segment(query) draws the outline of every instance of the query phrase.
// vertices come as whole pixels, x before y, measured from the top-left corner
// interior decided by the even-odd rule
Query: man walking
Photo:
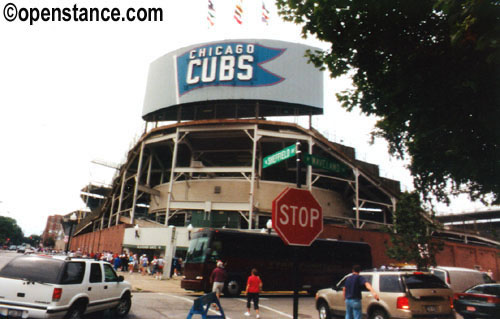
[[[361,294],[363,287],[366,287],[372,294],[375,299],[379,301],[379,296],[368,281],[364,277],[359,275],[360,270],[361,270],[359,265],[354,265],[352,271],[352,275],[347,278],[343,289],[343,293],[346,306],[346,312],[345,319],[361,319],[362,315],[362,309],[361,302],[362,294]]]
[[[210,278],[211,283],[213,284],[212,291],[216,293],[217,298],[219,299],[224,287],[224,283],[226,279],[226,272],[222,261],[218,261],[217,263],[217,267],[212,271]],[[215,306],[218,311],[216,304]]]

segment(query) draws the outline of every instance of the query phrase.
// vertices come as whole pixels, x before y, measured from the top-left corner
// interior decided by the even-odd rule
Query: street
[[[180,318],[185,319],[192,305],[193,301],[199,295],[185,294],[185,295],[161,293],[135,293],[133,296],[133,303],[129,318]],[[278,319],[285,318],[293,318],[292,313],[292,296],[275,295],[273,296],[262,296],[260,299],[260,312],[261,318],[274,318]],[[246,299],[243,297],[239,298],[221,298],[221,304],[227,319],[246,318],[243,314],[246,310]],[[301,297],[299,300],[299,318],[317,318],[317,312],[314,308],[314,297]],[[255,313],[252,307],[250,318],[255,318]],[[214,310],[210,310],[208,314],[213,315],[219,313]],[[199,315],[193,318],[200,317]]]
[[[153,292],[152,289],[144,293],[142,289],[138,289],[133,292],[132,305],[128,318],[140,318],[144,319],[157,318],[180,318],[185,319],[191,308],[195,299],[201,296],[201,293],[194,293],[177,289],[173,293],[165,292]],[[288,318],[293,318],[293,299],[291,294],[263,294],[260,299],[260,314],[262,319],[271,318],[275,319]],[[246,299],[244,295],[238,298],[221,298],[221,305],[227,319],[234,319],[245,318],[244,313],[246,310]],[[317,317],[317,312],[314,307],[314,298],[309,296],[301,296],[299,300],[299,318],[304,319]],[[0,269],[12,258],[20,254],[13,252],[0,250]],[[166,281],[161,282],[152,280],[150,283],[155,285],[162,284],[166,285]],[[96,319],[101,317],[97,315],[89,315],[87,319]],[[255,312],[252,307],[250,318],[255,318]],[[218,313],[211,309],[208,314],[213,315]],[[105,313],[103,318],[111,318],[109,313]],[[198,319],[202,317],[197,315],[192,318]],[[136,278],[141,276],[136,275]]]

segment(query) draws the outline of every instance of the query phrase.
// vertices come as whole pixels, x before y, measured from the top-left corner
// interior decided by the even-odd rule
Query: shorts
[[[214,282],[213,285],[212,292],[219,293],[219,294],[222,293],[223,287],[224,289],[224,282]]]

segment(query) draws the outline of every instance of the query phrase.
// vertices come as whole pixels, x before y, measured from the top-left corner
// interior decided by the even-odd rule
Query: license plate
[[[429,312],[436,312],[437,310],[436,306],[426,306],[426,311]]]
[[[472,312],[476,311],[476,308],[472,306],[467,306],[466,309],[467,311],[471,311]]]

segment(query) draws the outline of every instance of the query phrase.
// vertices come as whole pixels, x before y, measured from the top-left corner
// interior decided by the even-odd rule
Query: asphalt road
[[[128,317],[130,319],[160,319],[164,318],[173,319],[185,319],[191,308],[194,300],[201,295],[188,292],[183,293],[153,292],[133,292],[132,307]],[[260,313],[262,319],[278,319],[293,318],[293,299],[290,294],[284,295],[269,294],[261,296],[260,301]],[[252,317],[245,317],[244,313],[246,310],[246,300],[244,297],[236,298],[226,298],[222,297],[221,304],[224,312],[227,319],[255,318],[255,313],[252,308]],[[301,296],[299,300],[299,319],[318,318],[318,313],[314,307],[314,298],[307,296]],[[0,251],[0,268],[12,258],[18,254],[16,252]],[[89,315],[86,319],[112,319],[110,312],[103,315],[105,316]],[[215,315],[219,313],[214,310],[210,310],[208,315]],[[195,319],[201,318],[201,316],[197,315],[192,317]],[[457,319],[463,318],[457,314]]]
[[[133,296],[133,305],[130,313],[129,318],[179,318],[186,319],[193,302],[198,296],[161,293],[135,293]],[[293,318],[292,296],[274,296],[262,296],[260,299],[260,312],[261,318],[278,319]],[[246,299],[242,298],[222,298],[221,301],[222,308],[227,319],[249,318],[244,316],[246,309]],[[301,297],[299,300],[299,318],[303,319],[312,318],[317,318],[317,312],[314,308],[314,297]],[[208,315],[215,315],[220,313],[214,310],[210,310]],[[255,318],[255,313],[252,307],[250,318]],[[201,318],[199,315],[192,318]]]
[[[140,319],[186,318],[193,304],[193,301],[201,295],[188,292],[184,293],[159,293],[133,292],[132,307],[128,317],[129,319],[142,318]],[[291,295],[280,295],[273,294],[260,296],[260,314],[262,319],[278,319],[293,318],[293,299]],[[252,317],[245,317],[244,313],[246,310],[246,301],[245,297],[235,298],[223,298],[221,300],[221,305],[227,319],[251,318],[255,318],[255,313],[252,307]],[[299,299],[299,319],[318,318],[317,312],[314,307],[314,297],[302,296]],[[16,252],[0,251],[0,268],[12,258],[18,255]],[[87,316],[87,319],[95,319],[99,318],[110,319],[112,314],[106,312],[104,316],[92,315]],[[208,315],[215,315],[219,313],[214,310],[210,310]],[[197,315],[192,318],[195,319],[201,318],[201,316]]]

